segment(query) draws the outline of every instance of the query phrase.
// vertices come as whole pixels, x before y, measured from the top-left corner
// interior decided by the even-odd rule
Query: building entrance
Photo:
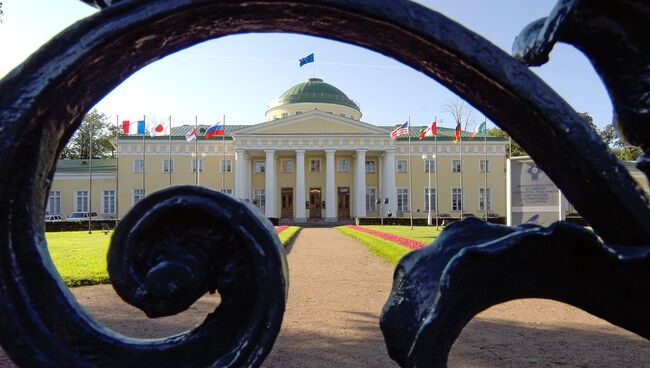
[[[322,216],[321,188],[310,188],[309,212],[309,218],[321,218]]]
[[[338,187],[338,192],[337,196],[338,200],[338,218],[350,218],[350,187]]]
[[[293,188],[281,188],[281,218],[293,218]]]

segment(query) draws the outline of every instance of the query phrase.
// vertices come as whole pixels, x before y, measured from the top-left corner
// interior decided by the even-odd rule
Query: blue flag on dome
[[[300,67],[301,67],[306,64],[312,62],[314,62],[314,53],[311,54],[303,58],[299,59],[299,61]]]

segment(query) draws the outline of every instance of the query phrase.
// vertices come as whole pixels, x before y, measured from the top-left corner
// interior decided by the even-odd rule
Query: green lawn
[[[75,286],[92,285],[109,282],[107,267],[106,256],[110,242],[111,234],[105,235],[103,231],[94,231],[90,235],[86,230],[76,232],[49,232],[45,234],[52,260],[66,285]],[[296,226],[291,226],[278,234],[282,244],[286,246],[292,239],[300,228]]]
[[[359,232],[351,229],[345,226],[339,226],[335,228],[344,234],[357,240],[368,247],[369,250],[374,254],[382,258],[395,266],[403,256],[411,251],[410,249],[397,244],[390,241],[378,238],[369,234]],[[379,228],[384,228],[380,226],[376,226]],[[397,228],[400,226],[394,226]]]
[[[441,226],[437,231],[435,226],[414,226],[412,230],[409,226],[388,226],[372,225],[364,226],[363,227],[379,231],[396,235],[428,244],[432,242],[443,228]]]

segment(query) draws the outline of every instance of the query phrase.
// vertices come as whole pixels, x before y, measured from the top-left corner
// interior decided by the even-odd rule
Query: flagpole
[[[115,226],[117,227],[118,223],[119,211],[119,206],[118,208],[119,202],[119,115],[116,115],[116,128],[117,126],[116,133],[116,177],[115,200]]]
[[[195,172],[195,185],[198,186],[198,175],[199,171],[198,164],[198,116],[195,116],[195,128],[197,131],[197,133],[195,141],[195,152],[194,156]]]
[[[143,165],[142,176],[143,198],[146,194],[146,183],[145,179],[146,165],[146,144],[145,140],[146,124],[146,115],[143,115],[144,130],[142,136],[142,153]]]
[[[487,142],[487,130],[486,119],[484,116],[484,133],[483,131],[484,139],[484,149],[485,157],[484,159],[485,163],[484,167],[485,173],[484,199],[484,203],[485,221],[488,222],[488,191],[487,193],[488,185],[488,171],[489,165],[488,165]]]
[[[463,216],[464,198],[463,177],[463,157],[462,136],[462,130],[461,130],[458,138],[460,143],[459,147],[460,153],[460,195],[461,193],[460,202],[460,220],[462,220]]]
[[[169,130],[168,147],[169,159],[168,157],[169,162],[168,166],[169,174],[169,185],[171,188],[172,184],[172,169],[173,171],[172,159],[171,148],[172,150],[171,139],[171,132],[172,128],[171,124],[172,118],[170,114],[169,119]]]
[[[413,195],[412,188],[412,175],[411,150],[411,145],[410,122],[410,115],[409,117],[407,129],[408,135],[408,157],[409,179],[409,203],[410,217],[410,221],[411,231],[413,228],[413,212],[412,199]]]
[[[223,157],[221,170],[222,172],[222,192],[226,191],[225,190],[225,168],[226,150],[225,131],[226,127],[226,123],[225,114],[223,116],[223,123],[224,133],[222,137],[223,147],[223,154],[222,152]]]
[[[436,134],[434,135],[435,145],[435,157],[434,161],[435,169],[435,183],[436,191],[435,202],[436,224],[436,228],[437,230],[439,225],[438,204],[438,196],[439,192],[438,183],[438,176],[437,161],[438,157],[437,140],[437,128],[436,130]],[[437,120],[437,116],[435,120],[436,122]]]
[[[89,185],[88,208],[88,233],[92,235],[91,226],[92,200],[92,121],[88,119],[89,131]]]

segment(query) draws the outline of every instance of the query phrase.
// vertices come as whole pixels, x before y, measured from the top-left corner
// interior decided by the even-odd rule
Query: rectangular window
[[[492,209],[491,203],[492,201],[491,193],[491,189],[489,188],[479,188],[479,210],[481,211],[485,211],[485,204],[487,204],[487,211],[491,213]],[[485,193],[487,193],[487,196],[485,196]]]
[[[292,173],[293,171],[293,160],[291,159],[285,159],[281,160],[281,172],[284,173]]]
[[[232,161],[229,159],[225,159],[227,160],[221,160],[221,167],[220,171],[223,173],[231,173],[232,171]]]
[[[199,172],[203,172],[203,159],[196,158],[192,158],[192,171],[195,172],[197,171],[197,167],[198,165],[198,170]]]
[[[103,190],[102,193],[102,213],[107,214],[115,214],[115,190],[111,189],[107,190]]]
[[[398,188],[397,191],[397,210],[401,212],[408,212],[409,210],[409,197],[408,188]]]
[[[141,173],[144,172],[144,160],[140,159],[137,159],[133,160],[133,172],[137,173]]]
[[[88,191],[86,190],[78,190],[74,191],[74,212],[88,212]]]
[[[253,191],[253,204],[263,213],[265,213],[265,189],[263,188],[255,188]]]
[[[462,169],[461,165],[461,161],[459,160],[452,160],[452,172],[456,173],[460,173]]]
[[[225,194],[231,195],[233,194],[233,190],[228,188],[226,188],[219,191]]]
[[[134,205],[144,198],[144,190],[142,189],[133,189],[133,203]]]
[[[348,172],[349,170],[349,160],[347,159],[338,159],[337,170],[339,172]]]
[[[436,171],[436,161],[434,160],[425,160],[424,163],[424,172],[427,173],[435,173]]]
[[[315,159],[311,159],[313,160],[310,160],[310,172],[315,173],[321,172],[320,171],[320,160]]]
[[[479,163],[479,172],[481,173],[485,173],[486,171],[486,167],[488,173],[491,172],[491,165],[490,160],[480,160]],[[489,193],[488,194],[489,196]]]
[[[407,160],[397,160],[397,172],[400,173],[407,173],[408,171],[408,164]]]
[[[454,211],[461,211],[462,209],[462,203],[463,199],[462,190],[461,188],[452,188],[452,197],[451,210]]]
[[[365,172],[368,173],[375,173],[376,168],[374,160],[368,160],[366,161],[365,162]]]
[[[49,194],[47,206],[47,214],[50,215],[61,215],[61,192],[59,191],[50,191]]]
[[[428,212],[429,210],[429,204],[431,204],[431,210],[435,212],[436,206],[436,189],[434,188],[425,188],[424,191],[424,211]],[[430,198],[429,196],[430,193]]]
[[[174,160],[165,159],[164,161],[163,159],[163,172],[174,172],[175,169],[174,164]]]
[[[366,190],[366,210],[369,212],[375,212],[377,204],[376,203],[377,197],[376,192],[376,188],[372,187],[367,187]]]
[[[265,161],[261,160],[256,160],[255,163],[255,173],[265,173]]]

